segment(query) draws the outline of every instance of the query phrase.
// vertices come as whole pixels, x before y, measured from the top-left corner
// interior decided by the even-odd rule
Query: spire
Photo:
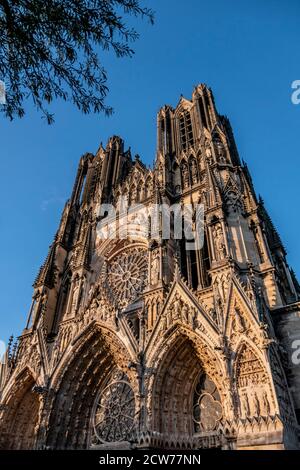
[[[255,191],[252,178],[250,173],[248,167],[247,163],[243,160],[242,161],[243,169],[243,173],[244,175],[248,185],[249,185],[251,191],[251,195],[257,204],[257,200]]]
[[[300,286],[297,278],[295,273],[293,269],[290,269],[291,275],[292,280],[296,291],[298,296],[299,299],[300,297]]]
[[[286,255],[286,251],[279,235],[267,211],[265,207],[264,202],[261,196],[259,196],[259,213],[266,226],[266,232],[269,244],[271,251],[273,251],[279,248],[281,249],[284,255]]]
[[[35,288],[44,285],[51,289],[55,286],[57,268],[55,262],[56,256],[57,234],[56,234],[53,242],[49,249],[48,254],[44,263],[41,267],[33,285]]]

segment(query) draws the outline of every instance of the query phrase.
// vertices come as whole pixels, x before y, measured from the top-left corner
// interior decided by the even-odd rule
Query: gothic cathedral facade
[[[291,357],[292,340],[300,336],[300,287],[286,260],[286,252],[261,199],[256,196],[247,166],[240,159],[228,119],[217,112],[211,90],[203,84],[194,89],[191,100],[181,97],[176,109],[166,105],[159,111],[157,119],[157,154],[154,168],[147,168],[137,155],[134,159],[120,137],[110,137],[106,148],[100,147],[95,155],[88,153],[81,157],[72,195],[65,206],[59,227],[46,259],[34,283],[33,299],[27,325],[14,348],[10,345],[0,371],[0,449],[58,449],[123,448],[199,449],[206,448],[237,449],[294,449],[299,447],[300,393],[300,374]],[[203,242],[200,248],[190,249],[187,238],[175,239],[172,224],[169,238],[162,238],[159,223],[155,237],[149,230],[137,230],[125,237],[99,238],[97,228],[104,219],[102,208],[109,204],[116,208],[120,197],[126,198],[131,208],[159,203],[164,206],[203,207]],[[116,223],[121,225],[121,217],[117,210]]]

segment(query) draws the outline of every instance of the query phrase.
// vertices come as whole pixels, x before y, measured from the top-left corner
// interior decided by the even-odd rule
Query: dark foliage
[[[0,78],[6,85],[6,105],[0,107],[0,111],[11,120],[16,116],[22,117],[25,113],[23,101],[32,96],[34,104],[51,124],[53,117],[46,108],[56,97],[73,102],[83,113],[97,112],[111,113],[112,109],[104,103],[107,92],[107,76],[99,57],[100,51],[113,51],[117,57],[131,56],[134,52],[129,44],[139,38],[136,30],[128,26],[129,16],[145,17],[153,23],[153,11],[141,5],[141,0],[0,0]]]

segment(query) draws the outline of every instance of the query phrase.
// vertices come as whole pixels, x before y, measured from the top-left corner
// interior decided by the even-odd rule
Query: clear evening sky
[[[300,230],[299,199],[299,140],[300,106],[291,103],[291,82],[300,79],[300,4],[298,0],[213,0],[143,0],[157,12],[154,27],[145,22],[135,22],[141,37],[134,46],[136,53],[132,59],[118,59],[105,54],[104,62],[109,74],[109,94],[106,102],[114,107],[115,113],[110,119],[100,115],[84,116],[69,104],[57,102],[52,109],[55,114],[55,123],[48,127],[28,102],[26,118],[9,122],[0,117],[1,154],[0,217],[1,262],[0,279],[1,292],[0,313],[0,338],[6,341],[11,333],[20,334],[24,326],[31,300],[32,284],[56,231],[64,203],[70,194],[80,156],[87,151],[95,152],[102,140],[105,144],[110,135],[119,134],[134,153],[139,153],[144,162],[152,165],[156,148],[156,113],[164,103],[176,106],[181,94],[189,99],[194,85],[203,81],[213,89],[218,111],[230,117],[240,155],[248,163],[257,192],[263,196],[267,208],[288,252],[288,261],[300,278],[299,236]]]

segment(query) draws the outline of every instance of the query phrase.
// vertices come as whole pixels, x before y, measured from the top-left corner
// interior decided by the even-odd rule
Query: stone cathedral
[[[231,449],[295,449],[299,447],[300,393],[299,365],[292,361],[293,340],[300,339],[300,288],[294,273],[287,264],[285,249],[261,199],[257,197],[246,164],[240,159],[229,120],[217,112],[211,90],[202,84],[194,88],[191,100],[181,97],[177,107],[164,106],[157,115],[157,155],[153,168],[146,167],[138,155],[133,157],[120,137],[114,136],[94,154],[88,153],[81,157],[72,195],[65,205],[58,230],[34,284],[33,298],[26,327],[14,346],[10,344],[0,370],[0,449],[197,449],[208,448]],[[155,235],[141,226],[126,237],[100,238],[96,229],[101,221],[110,219],[102,208],[109,204],[116,208],[120,197],[126,198],[130,207],[149,206],[154,203],[195,207],[200,204],[204,207],[203,222],[203,242],[200,248],[190,249],[186,235],[176,240],[171,222],[170,238],[162,238],[159,222]],[[122,214],[116,211],[116,224],[122,226]]]

